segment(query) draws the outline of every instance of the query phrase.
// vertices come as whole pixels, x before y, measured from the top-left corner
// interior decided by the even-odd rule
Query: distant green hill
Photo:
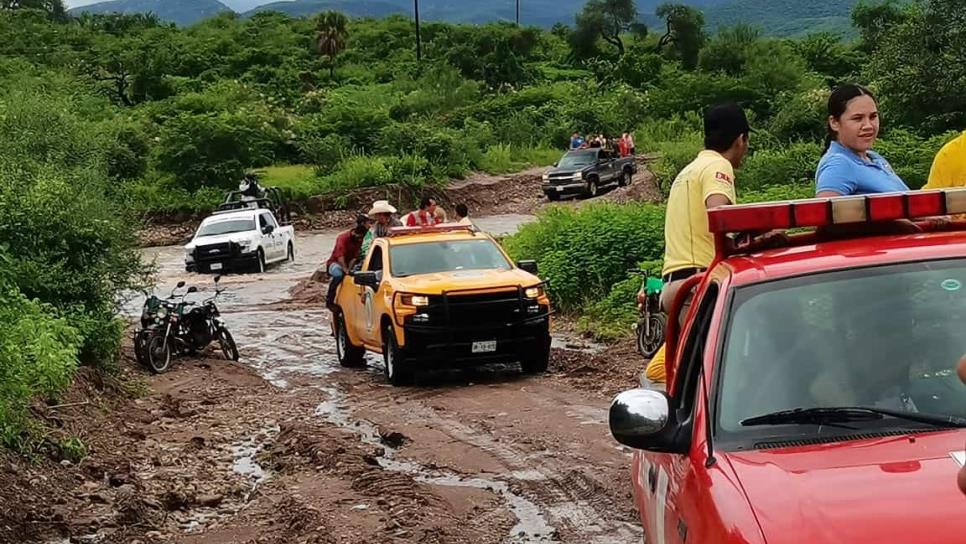
[[[761,27],[767,35],[794,36],[816,31],[827,31],[852,34],[849,12],[858,0],[681,0],[704,11],[709,31],[739,23],[746,23]],[[380,18],[395,14],[412,15],[413,0],[292,0],[267,2],[241,14],[246,16],[265,11],[277,11],[295,17],[312,15],[327,10],[337,10],[353,17],[371,17]],[[181,25],[187,25],[231,9],[217,0],[115,0],[72,9],[71,13],[87,12],[98,13],[118,12],[123,13],[154,12],[162,19]],[[483,23],[497,21],[511,21],[515,19],[516,0],[420,0],[421,18],[426,21],[442,21],[460,23]],[[547,28],[557,23],[572,25],[576,16],[587,0],[521,0],[521,20],[524,24]],[[638,0],[637,5],[643,20],[658,33],[661,23],[654,15],[655,9],[666,0]],[[251,5],[258,0],[246,0],[237,5]]]
[[[761,27],[770,35],[785,36],[797,36],[814,32],[824,31],[847,34],[855,32],[851,26],[850,11],[859,0],[732,0],[726,3],[704,8],[709,30],[713,31],[722,26],[732,26],[739,23],[743,23]]]
[[[155,13],[160,19],[180,25],[189,25],[226,11],[232,11],[228,7],[217,0],[115,0],[74,8],[68,12],[72,14],[87,13],[97,14],[116,13],[130,14],[139,13]]]

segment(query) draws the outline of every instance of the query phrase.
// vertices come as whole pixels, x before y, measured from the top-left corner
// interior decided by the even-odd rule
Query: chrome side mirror
[[[671,400],[664,392],[648,389],[632,389],[619,394],[612,403],[609,414],[609,422],[611,433],[618,442],[632,448],[665,453],[686,453],[690,447],[691,435],[691,426],[690,421],[678,423],[675,418]]]
[[[632,447],[639,448],[642,441],[659,433],[666,427],[669,417],[670,409],[668,399],[663,393],[648,389],[632,389],[621,393],[614,399],[610,407],[609,422],[612,435],[621,443]]]

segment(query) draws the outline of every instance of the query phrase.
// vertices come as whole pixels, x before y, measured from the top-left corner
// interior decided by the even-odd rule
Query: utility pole
[[[516,0],[516,24],[519,28],[520,24],[520,0]]]
[[[419,0],[414,0],[415,27],[416,37],[416,54],[417,62],[421,61],[421,38],[420,29],[419,6]]]

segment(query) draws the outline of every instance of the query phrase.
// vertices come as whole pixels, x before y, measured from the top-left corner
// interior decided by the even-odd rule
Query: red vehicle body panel
[[[959,429],[795,447],[735,452],[715,451],[715,462],[708,467],[706,392],[710,391],[729,291],[734,287],[788,277],[851,268],[949,258],[966,257],[966,231],[854,239],[809,244],[732,257],[715,265],[698,288],[681,338],[687,338],[697,311],[713,281],[718,287],[713,318],[706,338],[702,379],[696,395],[691,449],[687,455],[635,451],[632,469],[633,490],[648,544],[695,543],[808,543],[880,543],[929,544],[966,542],[966,500],[956,486],[957,461],[950,455],[966,445],[966,430]],[[668,361],[668,392],[675,391],[681,348]]]

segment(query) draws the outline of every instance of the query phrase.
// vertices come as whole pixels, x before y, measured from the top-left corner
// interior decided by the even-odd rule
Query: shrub
[[[880,137],[876,144],[875,150],[888,160],[899,177],[912,189],[917,189],[923,186],[927,182],[932,163],[936,155],[945,143],[959,133],[951,133],[941,134],[928,138],[924,138],[910,131],[902,129],[894,129]]]
[[[269,119],[256,112],[240,109],[234,112],[217,112],[198,114],[183,113],[169,120],[162,126],[155,152],[155,165],[161,171],[173,175],[184,188],[192,191],[206,185],[228,189],[234,188],[247,168],[270,165],[275,159],[275,152],[283,140],[282,133],[271,124]]]
[[[604,297],[612,285],[625,278],[625,270],[640,261],[663,258],[663,235],[664,209],[660,205],[636,203],[627,205],[593,204],[578,210],[555,206],[542,213],[538,221],[524,226],[518,233],[506,239],[505,246],[514,259],[536,259],[542,275],[550,281],[548,289],[558,308],[565,311],[576,311],[588,301]]]
[[[787,184],[808,185],[814,180],[814,175],[822,153],[821,145],[815,143],[796,143],[777,149],[761,149],[756,151],[747,158],[737,174],[737,181],[739,189],[756,189],[772,185],[783,185]]]

